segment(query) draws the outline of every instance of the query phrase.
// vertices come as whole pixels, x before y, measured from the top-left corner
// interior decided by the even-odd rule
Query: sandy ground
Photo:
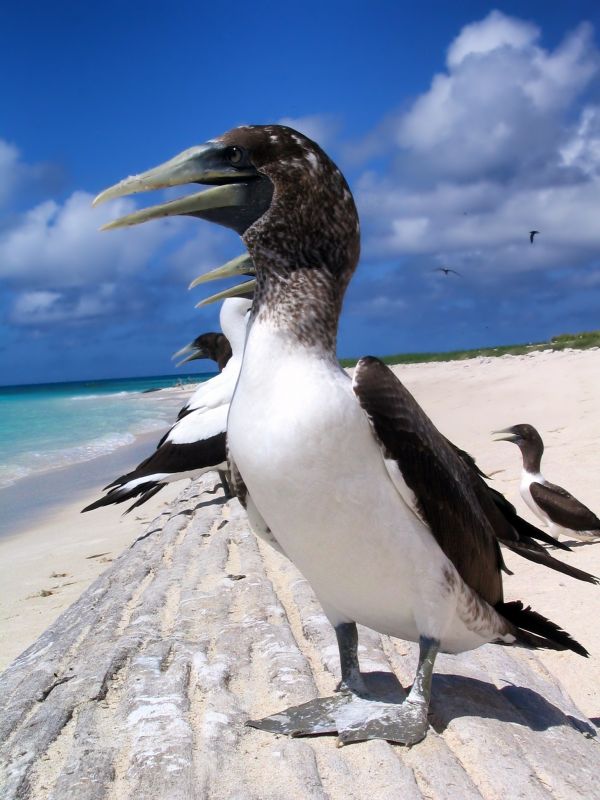
[[[596,468],[596,449],[600,434],[600,351],[592,350],[432,364],[402,366],[395,369],[443,433],[476,456],[480,466],[526,517],[534,521],[518,495],[520,453],[514,445],[494,442],[491,431],[524,421],[537,426],[547,446],[542,468],[548,479],[562,485],[599,513],[600,499]],[[118,553],[144,531],[145,523],[164,511],[178,491],[176,485],[163,491],[132,515],[122,519],[118,508],[108,507],[82,517],[79,513],[82,504],[97,497],[96,489],[24,533],[0,541],[0,562],[2,593],[0,600],[0,669],[28,646],[82,592]],[[506,561],[516,574],[505,579],[506,599],[520,598],[567,629],[588,648],[591,657],[586,660],[568,653],[542,653],[544,663],[558,676],[581,709],[596,722],[600,716],[600,631],[596,623],[600,612],[600,588],[581,583],[507,554]],[[600,544],[577,546],[564,559],[600,576]]]
[[[142,533],[148,523],[163,511],[167,514],[171,502],[181,491],[182,485],[168,486],[141,507],[128,515],[122,515],[126,505],[105,507],[83,515],[80,509],[102,496],[101,488],[113,478],[133,468],[151,452],[162,435],[159,430],[138,437],[135,444],[94,460],[22,480],[2,498],[3,507],[0,534],[7,528],[13,529],[13,534],[0,536],[0,671],[33,642],[96,578],[116,556]],[[188,385],[182,388],[174,387],[152,393],[148,398],[173,404],[174,415],[196,386]]]
[[[490,432],[520,423],[528,423],[537,427],[546,445],[541,469],[547,479],[564,487],[600,515],[600,490],[597,448],[600,440],[600,350],[547,352],[525,356],[475,359],[461,362],[399,366],[394,369],[429,414],[438,428],[454,442],[474,455],[483,471],[492,477],[491,484],[507,496],[521,515],[535,524],[539,522],[522,501],[518,489],[522,462],[518,447],[506,442],[496,442]],[[507,564],[515,574],[504,578],[506,599],[521,599],[566,629],[588,649],[590,657],[585,659],[570,653],[538,651],[544,663],[559,679],[581,709],[598,724],[600,720],[600,630],[597,621],[600,616],[600,587],[574,580],[504,551]],[[560,559],[600,576],[600,544],[582,544],[574,541],[572,553],[556,552]]]

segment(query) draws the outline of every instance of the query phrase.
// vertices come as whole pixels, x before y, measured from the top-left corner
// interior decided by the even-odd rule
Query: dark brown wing
[[[453,563],[467,584],[493,605],[502,600],[501,559],[496,532],[491,520],[501,529],[507,525],[491,500],[485,493],[476,491],[477,482],[487,488],[479,476],[436,428],[412,396],[390,369],[377,359],[368,357],[360,360],[357,365],[353,385],[357,398],[368,417],[384,452],[385,459],[396,464],[404,481],[416,498],[416,512],[426,523],[443,551]]]
[[[552,521],[563,527],[576,531],[600,530],[600,520],[593,512],[564,489],[553,484],[543,484],[534,481],[529,488],[533,499]]]
[[[499,493],[484,482],[483,475],[470,455],[453,444],[438,431],[409,392],[388,368],[376,358],[364,358],[357,364],[354,381],[354,390],[371,423],[381,445],[390,477],[394,480],[392,463],[414,495],[416,502],[416,511],[427,523],[441,548],[452,561],[466,583],[493,605],[502,599],[500,571],[504,566],[498,543],[503,544],[524,558],[580,580],[599,583],[593,575],[554,558],[539,542],[554,543],[554,539],[518,516],[515,508]],[[397,485],[402,495],[400,481]]]

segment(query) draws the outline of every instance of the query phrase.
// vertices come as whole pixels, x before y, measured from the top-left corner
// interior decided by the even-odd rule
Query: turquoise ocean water
[[[0,489],[12,486],[24,478],[95,459],[134,442],[136,436],[153,431],[162,431],[173,422],[184,400],[177,391],[167,398],[143,390],[165,388],[184,383],[196,383],[213,377],[215,373],[19,386],[0,387]]]

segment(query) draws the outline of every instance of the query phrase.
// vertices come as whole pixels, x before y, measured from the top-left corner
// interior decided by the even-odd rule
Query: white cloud
[[[318,143],[321,147],[326,148],[330,146],[340,127],[338,118],[331,114],[315,114],[301,117],[284,117],[279,120],[278,124],[284,125],[292,128],[302,133],[309,138]]]
[[[14,201],[15,197],[21,194],[28,189],[44,189],[51,183],[55,183],[60,171],[59,166],[41,163],[37,164],[29,164],[23,161],[19,149],[13,144],[0,138],[0,207],[7,207]]]
[[[590,177],[599,175],[600,171],[600,106],[587,106],[581,113],[579,121],[572,134],[559,149],[561,165],[567,168],[574,168]]]
[[[21,165],[19,159],[19,151],[15,146],[5,141],[0,139],[0,204],[4,205],[11,196],[15,185],[18,181],[21,170]]]
[[[479,22],[466,26],[450,46],[448,53],[448,71],[434,76],[429,90],[415,101],[411,109],[398,119],[396,135],[397,144],[410,158],[419,157],[418,168],[438,177],[467,180],[492,170],[514,175],[548,149],[555,149],[561,132],[562,116],[598,72],[599,61],[590,25],[583,24],[568,35],[560,46],[550,53],[535,44],[539,31],[533,26],[495,11]]]
[[[364,253],[376,257],[386,257],[405,254],[438,255],[451,259],[468,259],[476,252],[480,270],[504,260],[502,270],[507,271],[524,271],[562,264],[573,265],[591,257],[600,250],[600,227],[597,222],[597,209],[600,205],[600,180],[587,183],[537,187],[511,187],[508,191],[503,187],[482,183],[467,187],[442,185],[430,190],[412,190],[382,185],[373,180],[364,180],[357,194],[359,207],[370,221],[370,233],[365,242]],[[541,231],[532,247],[529,242],[528,233],[532,228]]]
[[[363,252],[367,258],[396,258],[406,255],[430,257],[432,264],[448,264],[486,282],[510,273],[580,266],[594,260],[600,249],[600,232],[596,211],[600,204],[600,106],[582,104],[582,92],[599,74],[599,58],[589,25],[580,25],[552,52],[540,47],[537,27],[494,11],[483,20],[464,27],[448,49],[448,72],[434,76],[430,87],[407,112],[395,118],[395,162],[386,176],[366,171],[359,180],[355,192],[365,234]],[[532,247],[527,233],[534,228],[541,232]]]
[[[99,232],[99,226],[111,219],[134,210],[135,206],[131,200],[120,200],[97,209],[91,207],[92,195],[77,190],[61,205],[52,200],[41,203],[22,215],[14,226],[0,235],[0,278],[8,279],[13,285],[30,287],[32,283],[44,287],[57,288],[89,285],[99,280],[106,281],[121,275],[130,274],[142,268],[148,262],[156,248],[179,231],[181,220],[171,219],[154,221],[149,224],[123,230]]]
[[[223,254],[226,250],[226,243],[231,240],[239,250],[240,255],[244,250],[244,246],[237,236],[218,226],[201,224],[196,234],[181,245],[168,259],[169,273],[180,277],[185,289],[190,281],[199,275],[220,265],[226,258]]]
[[[113,314],[116,309],[116,288],[114,283],[102,284],[92,291],[62,293],[51,291],[36,291],[24,292],[18,295],[13,304],[10,315],[11,322],[21,326],[37,327],[65,323],[79,322]]]
[[[59,300],[61,296],[59,292],[43,291],[33,291],[31,292],[26,292],[17,297],[13,307],[14,314],[18,317],[25,318],[38,313],[45,313]]]
[[[494,9],[485,19],[466,25],[448,48],[447,64],[450,69],[455,69],[467,57],[474,54],[486,54],[503,47],[510,47],[516,49],[521,49],[531,44],[539,38],[540,33],[537,27],[529,23],[505,15]]]

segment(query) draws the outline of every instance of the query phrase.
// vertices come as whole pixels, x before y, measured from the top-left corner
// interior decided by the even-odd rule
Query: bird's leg
[[[218,474],[220,479],[224,494],[227,499],[232,499],[233,495],[228,478],[228,473],[223,470],[218,470]]]
[[[315,699],[260,720],[248,721],[248,725],[262,730],[296,736],[311,735],[337,732],[339,742],[343,744],[378,738],[407,745],[416,744],[426,736],[428,728],[428,715],[434,662],[439,648],[439,640],[422,636],[419,641],[419,663],[414,683],[408,696],[403,702],[384,702],[349,692],[341,693],[335,696]],[[340,655],[343,679],[355,674],[354,669],[358,670],[358,660],[356,656],[356,628],[353,622],[335,627],[339,642],[341,629]]]
[[[419,640],[419,659],[417,671],[413,685],[405,702],[425,706],[425,717],[428,711],[430,701],[432,678],[435,659],[439,651],[440,641],[429,637],[421,636]]]
[[[335,629],[339,651],[341,670],[341,680],[336,688],[336,692],[350,692],[360,695],[365,694],[366,688],[360,670],[358,658],[358,635],[356,623],[351,622],[336,624]]]
[[[361,715],[356,708],[349,706],[342,708],[336,716],[340,743],[356,742],[375,738],[379,738],[407,745],[413,745],[425,738],[428,728],[428,714],[431,692],[431,686],[434,662],[439,649],[439,640],[421,635],[419,642],[419,662],[414,682],[409,694],[402,704],[384,704],[371,701],[371,706]]]

